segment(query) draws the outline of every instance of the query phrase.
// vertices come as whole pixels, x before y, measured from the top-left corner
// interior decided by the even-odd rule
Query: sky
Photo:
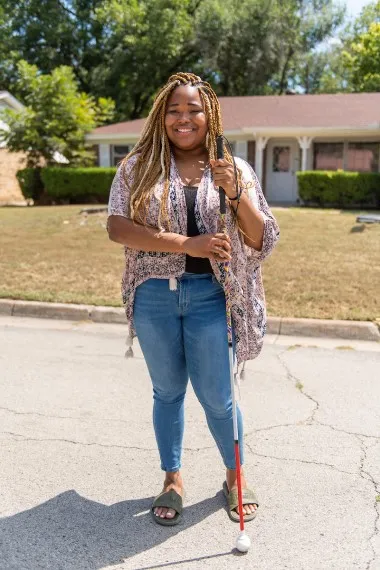
[[[371,0],[346,0],[347,10],[348,14],[355,17],[358,16],[363,7],[371,3]]]

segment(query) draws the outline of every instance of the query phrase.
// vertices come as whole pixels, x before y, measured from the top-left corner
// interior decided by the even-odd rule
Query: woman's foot
[[[179,471],[175,472],[166,472],[166,475],[162,492],[167,492],[172,489],[178,493],[183,498],[183,483],[181,475]],[[176,513],[174,509],[163,507],[156,507],[154,510],[155,515],[162,518],[173,519]]]
[[[229,492],[232,490],[237,489],[237,485],[236,470],[232,469],[226,469],[226,480]],[[253,513],[257,510],[257,504],[247,504],[243,506],[243,514],[245,515]],[[244,475],[242,467],[241,470],[241,479],[242,489],[247,488],[247,484]],[[239,507],[237,507],[236,511],[239,515]]]

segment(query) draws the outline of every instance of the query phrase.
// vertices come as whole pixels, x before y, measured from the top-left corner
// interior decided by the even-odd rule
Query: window
[[[273,172],[290,172],[290,146],[274,146],[273,149],[273,167],[272,165]]]
[[[247,154],[248,162],[254,169],[255,165],[255,159],[256,145],[256,141],[252,140],[254,141],[248,141],[247,150]]]
[[[356,142],[354,143],[349,143],[348,147],[347,170],[351,171],[366,172],[379,172],[379,165],[380,143],[374,142],[363,142],[365,143]]]
[[[327,170],[334,171],[339,169],[343,169],[343,143],[314,143],[314,170]]]
[[[125,146],[113,145],[111,148],[111,166],[117,166],[125,157],[130,151],[130,146]]]

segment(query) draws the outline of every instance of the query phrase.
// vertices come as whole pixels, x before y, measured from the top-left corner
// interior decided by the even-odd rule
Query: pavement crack
[[[373,530],[371,534],[368,539],[368,543],[372,551],[372,555],[371,559],[367,562],[366,570],[370,570],[373,563],[375,563],[376,555],[376,551],[373,544],[373,539],[379,535],[380,506],[380,504],[376,500],[376,495],[380,495],[380,485],[375,480],[369,471],[365,470],[364,464],[367,459],[367,447],[365,441],[362,436],[354,434],[359,441],[361,450],[360,469],[359,473],[361,478],[372,483],[374,490],[375,497],[374,500],[374,507],[375,513]]]
[[[144,451],[157,451],[157,448],[150,448],[135,446],[126,446],[114,444],[103,444],[96,442],[92,442],[88,443],[77,441],[61,438],[31,438],[26,436],[22,434],[6,431],[0,433],[10,435],[17,441],[57,442],[69,443],[74,445],[91,446],[98,446],[100,447],[111,448],[132,449]],[[184,447],[183,450],[186,451],[196,451],[196,452],[204,450],[214,449],[215,446],[206,446],[204,447]]]
[[[258,428],[249,433],[245,434],[245,438],[246,437],[255,433],[256,432],[267,431],[281,427],[296,427],[300,425],[304,425],[304,424],[306,420],[304,421],[300,421],[295,423],[277,424],[272,426],[268,426],[263,428]]]
[[[103,444],[96,442],[92,442],[88,443],[77,441],[61,438],[31,438],[17,433],[5,431],[0,433],[10,435],[16,438],[15,441],[22,441],[51,442],[58,442],[67,443],[75,445],[88,446],[95,446],[107,448],[111,448],[132,449],[146,451],[156,451],[156,448],[150,448],[135,446],[128,446],[113,444]]]
[[[304,391],[304,386],[301,380],[292,374],[289,367],[286,363],[281,357],[286,353],[286,349],[278,354],[276,356],[280,363],[283,367],[286,373],[287,379],[293,383],[295,383],[295,387],[300,391],[300,393],[313,402],[314,406],[315,406],[310,416],[306,418],[305,423],[312,424],[315,420],[315,415],[319,409],[319,402],[312,397]]]
[[[284,461],[289,462],[289,461],[307,464],[330,467],[332,469],[339,472],[350,475],[357,475],[357,473],[343,470],[338,468],[334,465],[323,462],[319,462],[315,461],[298,459],[294,458],[286,458],[278,457],[270,455],[262,454],[257,452],[252,449],[251,445],[246,443],[246,445],[253,455],[256,455],[262,457],[273,459],[280,461]]]
[[[380,437],[351,431],[338,428],[330,424],[327,424],[322,422],[316,419],[316,423],[323,426],[327,427],[335,431],[342,432],[348,435],[358,436],[361,437],[370,439],[374,439],[378,441],[380,441]]]
[[[72,420],[98,422],[115,422],[122,423],[131,424],[131,420],[125,420],[118,418],[98,418],[94,417],[90,418],[74,416],[63,416],[52,414],[45,414],[38,412],[31,411],[29,412],[23,412],[13,409],[5,407],[0,406],[0,410],[6,411],[15,415],[23,415],[40,416],[38,417],[57,419]]]

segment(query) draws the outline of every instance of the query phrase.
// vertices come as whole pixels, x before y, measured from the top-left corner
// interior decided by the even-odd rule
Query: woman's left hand
[[[235,181],[234,170],[233,165],[228,162],[227,160],[223,159],[214,160],[210,159],[210,163],[213,175],[214,181],[216,187],[222,187],[229,198],[234,198],[236,195]]]

